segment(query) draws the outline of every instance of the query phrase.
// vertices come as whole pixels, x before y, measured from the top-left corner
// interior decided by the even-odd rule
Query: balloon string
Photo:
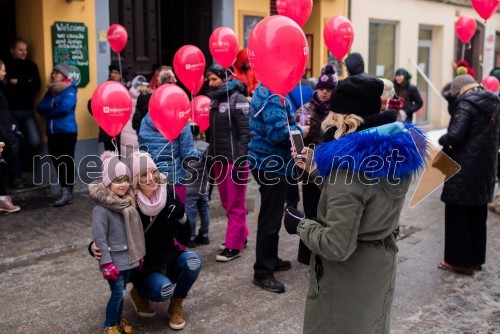
[[[229,84],[227,84],[226,87],[226,92],[228,107],[229,128],[230,132],[230,141],[231,149],[232,159],[234,162],[234,157],[233,138],[232,132],[231,113],[231,106],[229,92]],[[226,68],[226,82],[228,79],[228,71]]]
[[[301,108],[304,104],[303,99],[302,90],[301,79],[299,82],[299,86],[300,100],[301,104],[300,106]],[[300,125],[304,125],[306,124],[302,124]]]
[[[280,97],[286,101],[286,100],[282,95],[278,94],[273,94],[271,95],[267,98],[266,99],[264,102],[264,104],[261,109],[256,112],[258,113],[255,113],[254,117],[257,117],[263,110],[266,106],[268,100],[273,97],[275,96],[279,96]]]
[[[173,146],[173,142],[174,141],[170,140],[171,146],[171,151],[173,171],[173,179],[172,183],[173,189],[173,193],[174,199],[176,199],[175,182],[175,164],[174,155]]]
[[[121,61],[121,57],[119,52],[118,55],[119,68],[121,81],[123,81],[122,68]]]
[[[462,48],[462,60],[466,60],[464,59],[465,55],[465,49],[466,43],[463,43]]]
[[[194,123],[193,105],[194,96],[192,92],[190,92],[191,96],[190,107],[191,107],[190,114],[190,119],[191,123]]]
[[[119,152],[117,144],[117,140],[115,136],[113,136],[111,140],[111,142],[115,149],[115,153],[118,157],[119,153]]]

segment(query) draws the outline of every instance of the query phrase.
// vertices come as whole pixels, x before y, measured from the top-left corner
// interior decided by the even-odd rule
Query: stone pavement
[[[100,333],[109,292],[107,285],[98,271],[96,262],[87,254],[86,246],[91,237],[91,212],[93,204],[85,193],[77,194],[74,204],[60,208],[53,208],[44,188],[18,199],[24,210],[17,214],[0,216],[0,333]],[[439,201],[440,189],[413,209],[405,207],[401,216],[404,238],[398,242],[399,260],[396,295],[392,313],[392,333],[500,333],[500,227],[500,217],[490,213],[488,220],[488,245],[487,262],[483,270],[471,278],[437,270],[436,265],[443,255],[444,205]],[[292,270],[275,275],[286,284],[286,294],[275,294],[266,292],[252,285],[252,267],[254,258],[256,223],[260,199],[254,182],[249,187],[248,198],[255,201],[255,209],[249,213],[248,220],[251,232],[248,247],[241,258],[228,263],[216,263],[215,258],[219,244],[223,242],[226,223],[223,217],[212,219],[210,235],[211,245],[196,248],[203,260],[203,270],[184,304],[187,324],[182,333],[284,333],[301,333],[303,312],[308,280],[308,268],[296,261],[298,237],[287,235],[283,228],[280,235],[280,258],[292,260]],[[127,295],[123,311],[139,333],[173,333],[166,321],[167,303],[154,303],[157,315],[153,320],[137,317]],[[216,198],[212,203],[214,217],[221,208]]]

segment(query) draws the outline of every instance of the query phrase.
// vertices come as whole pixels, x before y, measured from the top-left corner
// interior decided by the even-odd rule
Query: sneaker
[[[139,316],[147,318],[151,318],[155,316],[157,314],[156,313],[152,308],[150,304],[149,300],[142,298],[139,294],[137,289],[136,288],[132,288],[130,292],[130,296],[131,298],[132,304],[136,312]]]
[[[122,319],[119,325],[117,326],[120,331],[120,333],[125,334],[135,334],[135,330],[131,327],[126,319],[122,318]]]
[[[291,262],[289,261],[283,260],[279,258],[278,259],[275,267],[275,271],[285,271],[291,269]]]
[[[197,244],[195,240],[191,239],[187,242],[186,247],[190,248],[194,248],[197,247],[198,244]]]
[[[200,234],[198,234],[195,238],[194,240],[197,244],[202,245],[209,245],[210,243],[209,238],[204,236]]]
[[[185,321],[183,317],[183,308],[182,303],[183,299],[172,297],[170,303],[167,313],[167,315],[169,319],[169,325],[172,329],[177,330],[183,329],[185,325]]]
[[[219,245],[219,250],[223,251],[224,250],[226,249],[225,244],[225,242]],[[247,248],[248,240],[249,239],[245,238],[244,247],[245,248]]]
[[[285,291],[285,287],[283,283],[277,280],[274,276],[270,276],[270,277],[263,279],[258,279],[254,278],[253,283],[255,285],[269,292],[280,293],[284,293]]]
[[[216,256],[216,260],[220,262],[228,262],[240,256],[241,256],[241,252],[238,250],[234,250],[226,248],[220,254]]]
[[[4,200],[0,200],[0,212],[5,212],[12,213],[20,211],[21,209],[19,206],[13,205],[10,196],[5,196],[5,198]]]
[[[105,328],[103,334],[121,334],[120,329],[119,330],[118,326],[111,326],[113,327],[109,327]]]

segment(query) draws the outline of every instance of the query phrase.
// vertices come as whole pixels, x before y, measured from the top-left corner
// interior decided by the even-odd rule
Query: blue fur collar
[[[418,144],[422,146],[421,151],[416,146],[408,130],[413,129],[425,138],[425,136],[421,130],[413,125],[395,122],[354,133],[333,141],[328,142],[318,147],[315,153],[315,159],[319,171],[322,176],[327,176],[332,170],[341,169],[348,169],[357,173],[365,173],[374,178],[381,177],[385,178],[394,176],[398,178],[405,178],[410,177],[424,167],[424,160],[426,156],[421,156],[419,152],[425,152],[425,140]]]

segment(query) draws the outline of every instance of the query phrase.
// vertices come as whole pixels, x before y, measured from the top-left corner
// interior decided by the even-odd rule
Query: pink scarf
[[[154,194],[151,199],[147,197],[139,190],[137,194],[137,202],[140,209],[143,214],[150,216],[154,216],[158,215],[165,206],[167,197],[166,185],[159,185],[158,189]]]

